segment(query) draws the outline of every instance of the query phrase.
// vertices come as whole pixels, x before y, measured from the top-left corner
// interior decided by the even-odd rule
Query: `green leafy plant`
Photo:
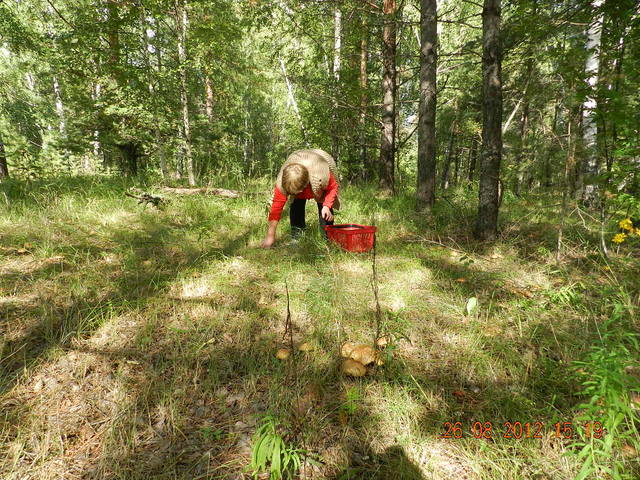
[[[602,327],[601,342],[592,348],[585,361],[574,362],[583,387],[581,394],[588,400],[579,406],[581,411],[576,420],[580,426],[577,430],[579,438],[573,443],[582,466],[576,480],[582,480],[594,474],[601,478],[605,477],[617,480],[636,478],[625,466],[624,449],[630,446],[634,449],[640,448],[637,427],[638,420],[633,408],[632,392],[640,390],[640,382],[628,373],[629,360],[637,357],[640,350],[637,335],[620,327],[625,315],[629,313],[622,305],[616,304],[612,316]]]
[[[581,289],[583,291],[587,288],[580,282],[570,285],[558,287],[549,292],[548,296],[552,303],[555,303],[560,305],[573,306],[580,304],[582,297]]]
[[[304,450],[296,448],[288,444],[277,431],[279,423],[273,416],[267,415],[263,419],[260,425],[254,434],[251,464],[252,473],[255,478],[259,473],[268,471],[270,480],[276,480],[289,478],[293,478],[299,470],[301,466]]]
[[[356,387],[351,387],[346,391],[346,395],[345,402],[340,406],[340,410],[344,412],[348,415],[354,415],[358,409],[358,404],[362,399],[362,395],[360,389]]]
[[[478,301],[476,297],[472,297],[467,300],[467,301],[465,309],[466,309],[466,314],[469,315],[476,309],[478,305]]]
[[[221,429],[214,429],[211,427],[203,427],[199,430],[204,439],[210,441],[217,441],[221,440],[224,436],[224,431]]]

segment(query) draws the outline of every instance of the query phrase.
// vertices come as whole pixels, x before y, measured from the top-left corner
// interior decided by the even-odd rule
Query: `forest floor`
[[[493,245],[475,243],[469,234],[475,215],[475,192],[452,191],[428,218],[413,213],[410,193],[379,199],[372,190],[346,186],[337,223],[375,223],[378,227],[376,261],[383,332],[392,338],[384,364],[358,380],[340,374],[340,346],[346,341],[372,343],[376,332],[376,308],[372,290],[372,255],[348,253],[325,243],[318,234],[315,207],[307,206],[308,235],[296,245],[290,245],[285,210],[275,249],[257,249],[265,230],[270,188],[264,183],[243,187],[260,193],[235,199],[201,196],[173,197],[164,210],[141,206],[123,194],[129,185],[123,180],[80,178],[25,183],[10,182],[0,202],[0,479],[249,479],[254,433],[268,415],[278,420],[277,431],[292,448],[304,449],[302,479],[574,479],[585,462],[576,453],[594,440],[583,435],[587,421],[601,422],[618,407],[602,399],[593,418],[585,418],[584,377],[600,382],[603,371],[590,354],[610,342],[627,347],[610,367],[626,391],[640,369],[627,333],[639,329],[640,262],[637,245],[624,244],[606,260],[597,253],[597,229],[584,214],[570,216],[562,262],[555,261],[558,214],[557,196],[506,197],[501,216],[501,238]],[[637,434],[613,439],[608,456],[626,476],[638,474]],[[284,333],[287,303],[285,281],[289,291],[295,343],[310,342],[316,349],[283,362],[274,357]]]

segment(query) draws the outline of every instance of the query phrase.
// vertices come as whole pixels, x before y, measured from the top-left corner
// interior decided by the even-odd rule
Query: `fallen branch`
[[[197,194],[214,195],[223,197],[228,198],[237,198],[240,196],[240,192],[221,188],[210,188],[206,187],[196,188],[181,188],[163,187],[162,190],[163,192],[172,194],[181,195],[192,195]]]
[[[149,204],[151,204],[157,208],[162,208],[166,204],[166,200],[161,197],[150,194],[146,192],[141,192],[136,195],[129,192],[125,192],[125,195],[132,198],[137,199],[139,204],[143,204],[144,208]]]

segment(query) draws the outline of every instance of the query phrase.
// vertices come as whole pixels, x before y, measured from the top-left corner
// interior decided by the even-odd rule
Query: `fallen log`
[[[210,188],[206,187],[196,188],[183,188],[163,187],[161,190],[165,193],[171,194],[182,195],[190,195],[199,194],[221,196],[227,198],[240,198],[240,192],[233,190],[226,189],[220,188]]]
[[[161,197],[144,192],[140,192],[136,189],[129,192],[125,192],[125,195],[138,200],[138,204],[142,204],[146,208],[150,203],[157,208],[161,209],[166,205],[166,200]]]

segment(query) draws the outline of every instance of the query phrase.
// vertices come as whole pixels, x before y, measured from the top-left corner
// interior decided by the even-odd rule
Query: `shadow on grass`
[[[376,454],[369,450],[361,450],[362,446],[355,447],[351,452],[348,466],[334,476],[328,477],[332,480],[354,480],[358,479],[385,480],[426,480],[426,478],[422,473],[421,469],[410,460],[401,446],[396,445],[388,448],[380,454]]]
[[[29,318],[34,320],[20,336],[4,343],[1,353],[0,395],[10,390],[23,372],[51,350],[68,348],[75,339],[90,337],[107,320],[141,306],[151,297],[159,294],[184,271],[203,268],[210,260],[234,255],[256,231],[249,229],[239,236],[221,234],[223,246],[218,248],[206,247],[184,238],[184,230],[150,216],[141,228],[113,227],[107,243],[115,246],[108,250],[122,258],[121,262],[104,262],[103,251],[93,243],[77,243],[63,247],[84,258],[81,264],[62,266],[54,264],[37,269],[29,274],[28,282],[23,282],[22,293],[33,280],[53,278],[62,273],[64,284],[51,291],[38,292],[28,301],[17,305],[5,304],[0,311],[0,327]],[[3,274],[2,283],[12,282],[18,273]]]

